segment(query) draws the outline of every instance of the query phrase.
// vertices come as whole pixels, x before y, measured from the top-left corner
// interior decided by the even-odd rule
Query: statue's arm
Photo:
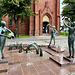
[[[13,33],[10,29],[6,28],[6,30],[12,33]]]
[[[52,30],[52,28],[50,28],[52,26],[49,24],[48,23],[47,28],[49,26],[49,29]]]
[[[6,30],[10,32],[10,35],[11,33],[14,38],[14,33],[9,29],[7,27]],[[9,35],[9,34],[8,33],[8,35]]]
[[[50,30],[54,30],[53,29],[49,27]]]
[[[64,21],[64,25],[68,28],[72,28],[69,26],[68,26]]]
[[[58,33],[58,32],[55,28],[55,34]]]
[[[0,34],[0,36],[8,37],[6,35],[2,34]]]
[[[63,21],[64,25],[68,28],[72,28],[66,24],[65,21],[65,17],[63,18],[64,22]],[[71,24],[70,18],[68,18],[68,22],[70,22]]]

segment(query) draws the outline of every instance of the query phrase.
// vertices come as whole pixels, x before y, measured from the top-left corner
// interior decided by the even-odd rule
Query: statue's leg
[[[4,57],[4,45],[2,45],[1,50],[2,60]]]
[[[72,44],[69,38],[68,42],[69,50],[69,54],[68,58],[71,58],[71,52]]]
[[[52,41],[52,36],[51,36],[49,45],[49,47]]]
[[[4,57],[4,51],[5,41],[5,37],[4,40],[2,42],[1,50],[2,60]]]
[[[74,40],[72,43],[72,58],[74,58]]]
[[[0,56],[1,54],[1,36],[0,38]],[[2,60],[0,57],[0,62]]]
[[[55,46],[55,36],[53,37],[54,43]]]
[[[1,45],[0,47],[0,55],[1,53]],[[0,62],[2,60],[0,57]]]

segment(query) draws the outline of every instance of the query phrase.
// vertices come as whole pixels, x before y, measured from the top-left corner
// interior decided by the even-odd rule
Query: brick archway
[[[45,15],[49,18],[49,22],[48,23],[52,25],[52,15],[50,11],[46,11],[49,9],[44,9],[43,13],[41,10],[40,13],[41,17],[40,15],[40,21],[39,19],[40,23],[39,26],[40,24],[40,28],[39,31],[40,29],[40,34],[38,35],[42,35],[43,33],[43,18]],[[50,29],[49,32],[50,34]]]
[[[42,28],[44,34],[45,32],[46,34],[46,28],[47,24],[51,24],[52,26],[52,18],[50,14],[49,13],[45,13],[42,18],[42,26],[43,30]],[[45,18],[43,22],[43,20],[44,16],[47,16],[46,19],[47,19],[48,16],[48,19],[49,20],[45,20]],[[50,28],[47,29],[49,34],[50,34],[51,31],[48,29]]]
[[[52,24],[52,18],[50,14],[49,13],[45,13],[42,17],[42,23],[43,21],[43,17],[46,15],[49,19],[49,24],[53,25]]]
[[[60,1],[58,0],[53,1],[55,0],[42,0],[44,1],[40,0],[38,1],[40,2],[36,3],[37,4],[33,7],[32,8],[34,11],[36,15],[34,16],[36,17],[30,17],[29,31],[29,35],[42,35],[43,33],[43,20],[42,22],[44,15],[47,15],[49,19],[49,22],[52,26],[55,25],[57,30],[58,30],[59,33],[59,27],[60,29],[59,25],[60,27],[60,18],[59,14],[60,16],[59,12],[59,8],[60,6],[59,5]]]

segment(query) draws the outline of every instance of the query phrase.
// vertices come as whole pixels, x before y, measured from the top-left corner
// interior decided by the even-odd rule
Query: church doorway
[[[43,33],[47,33],[48,31],[47,26],[48,22],[43,22]]]
[[[49,19],[47,15],[46,14],[43,18],[43,33],[49,33],[49,28],[47,28],[47,24],[49,24]]]

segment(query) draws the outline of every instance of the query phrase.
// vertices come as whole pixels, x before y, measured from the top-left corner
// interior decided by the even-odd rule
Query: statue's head
[[[53,26],[53,29],[55,29],[55,26]]]
[[[75,26],[75,22],[72,22],[71,25],[71,27],[74,27]]]
[[[6,22],[5,21],[1,21],[1,26],[4,27],[6,26]]]

